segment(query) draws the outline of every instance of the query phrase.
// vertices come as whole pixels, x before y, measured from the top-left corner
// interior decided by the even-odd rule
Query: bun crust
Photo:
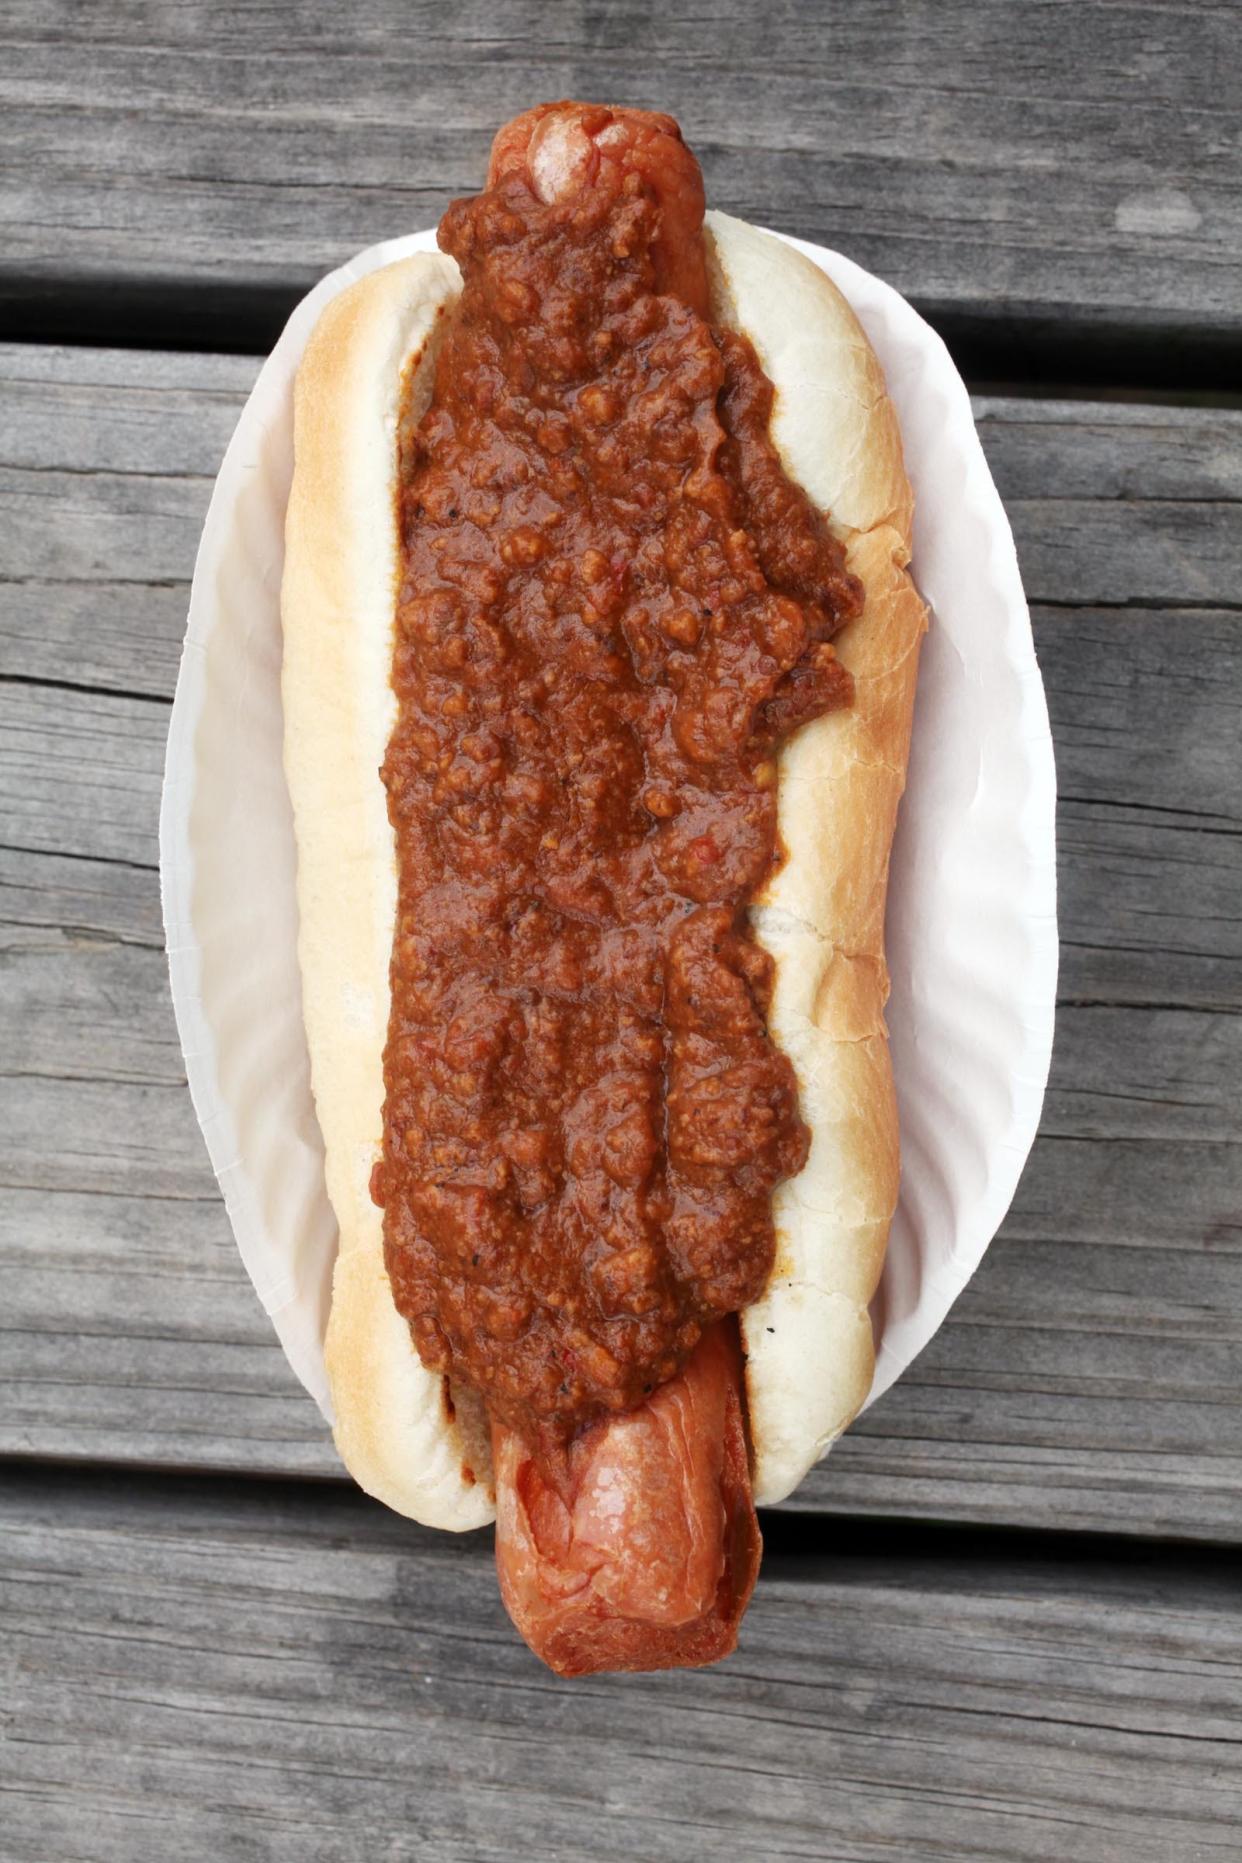
[[[339,1453],[360,1485],[388,1505],[431,1526],[466,1530],[492,1518],[486,1433],[473,1427],[468,1405],[447,1403],[443,1379],[424,1368],[392,1297],[384,1263],[382,1215],[369,1196],[370,1173],[382,1142],[383,1060],[390,1006],[389,970],[396,911],[395,846],[379,771],[397,714],[390,678],[399,566],[395,500],[398,419],[407,370],[428,390],[437,326],[459,287],[456,265],[438,255],[420,255],[371,274],[332,300],[312,332],[295,384],[295,469],[286,522],[286,555],[282,587],[284,754],[298,849],[299,953],[313,1092],[325,1146],[327,1188],[341,1229],[326,1347]]]
[[[855,677],[855,704],[812,721],[785,746],[779,761],[778,824],[787,859],[752,907],[752,929],[777,966],[769,1030],[793,1062],[813,1146],[805,1170],[774,1193],[777,1255],[764,1297],[741,1315],[757,1504],[769,1505],[786,1497],[862,1407],[875,1364],[869,1304],[878,1284],[899,1183],[897,1118],[883,1011],[888,992],[883,933],[889,855],[907,763],[919,645],[927,614],[908,574],[913,502],[903,463],[900,431],[878,360],[849,304],[822,271],[795,249],[725,214],[708,213],[715,317],[748,333],[776,392],[771,431],[786,468],[830,519],[866,592],[864,612],[836,638],[838,657]]]
[[[813,1145],[806,1169],[774,1198],[778,1253],[767,1291],[742,1317],[757,1502],[783,1498],[863,1404],[875,1360],[868,1306],[878,1281],[897,1188],[897,1126],[885,1028],[884,899],[893,826],[904,778],[923,607],[907,574],[912,504],[896,421],[876,358],[845,299],[810,260],[744,223],[716,213],[706,216],[715,318],[746,331],[777,391],[771,431],[789,472],[830,516],[867,593],[863,615],[837,638],[838,655],[855,676],[855,706],[814,721],[785,746],[779,761],[779,832],[788,857],[752,910],[753,933],[777,964],[770,1030],[794,1062]],[[383,1075],[396,895],[395,849],[379,770],[396,715],[390,673],[399,564],[395,511],[399,409],[411,368],[415,409],[428,398],[438,329],[460,286],[454,263],[425,253],[370,274],[330,302],[311,336],[295,387],[295,471],[287,518],[283,590],[285,755],[298,847],[299,951],[314,1096],[325,1145],[327,1185],[341,1231],[326,1349],[340,1454],[361,1486],[398,1511],[438,1528],[471,1529],[493,1517],[490,1459],[482,1406],[423,1367],[388,1287],[380,1215],[368,1190],[382,1135]]]

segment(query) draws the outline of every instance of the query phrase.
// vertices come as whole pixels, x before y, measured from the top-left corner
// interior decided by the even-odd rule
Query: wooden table
[[[1242,1854],[1242,1071],[1241,555],[1242,551],[1242,14],[1236,4],[973,0],[678,10],[643,0],[219,7],[8,0],[0,14],[0,127],[6,180],[0,262],[0,1004],[0,1415],[4,1705],[0,1853],[7,1859],[679,1858],[1226,1860]],[[719,205],[837,246],[896,282],[942,329],[975,389],[983,441],[1018,535],[1059,758],[1062,975],[1056,1055],[1041,1136],[1002,1234],[935,1344],[767,1527],[769,1557],[737,1657],[716,1672],[558,1684],[511,1636],[494,1592],[488,1539],[425,1535],[350,1488],[242,1273],[191,1111],[166,988],[156,865],[157,792],[194,550],[214,471],[263,349],[310,280],[365,242],[427,224],[480,178],[491,127],[528,102],[565,93],[618,97],[678,112]]]

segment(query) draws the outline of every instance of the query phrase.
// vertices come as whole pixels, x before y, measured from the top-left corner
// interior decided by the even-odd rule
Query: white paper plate
[[[939,338],[895,291],[837,253],[794,240],[849,297],[880,357],[900,419],[916,502],[914,572],[933,614],[920,669],[911,767],[894,850],[887,933],[893,987],[888,1014],[902,1125],[903,1187],[874,1313],[879,1351],[871,1401],[886,1389],[932,1337],[977,1265],[1009,1205],[1036,1130],[1050,1059],[1057,961],[1054,824],[1055,774],[1047,714],[1012,537],[975,431],[966,391]],[[323,303],[362,273],[435,243],[429,232],[371,247],[323,280],[298,307],[256,381],[218,475],[196,564],[185,645],[170,728],[160,826],[162,887],[173,996],[193,1100],[245,1265],[297,1376],[331,1418],[322,1347],[336,1237],[310,1089],[296,956],[295,849],[281,760],[279,593],[285,508],[292,468],[291,381]]]

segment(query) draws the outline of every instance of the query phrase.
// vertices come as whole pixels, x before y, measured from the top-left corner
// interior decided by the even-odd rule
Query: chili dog
[[[889,852],[906,763],[923,607],[907,572],[913,505],[879,364],[848,305],[820,270],[785,244],[705,207],[699,169],[669,117],[565,102],[525,113],[496,136],[485,192],[450,207],[433,253],[377,270],[330,301],[299,366],[283,589],[285,758],[296,828],[304,1012],[328,1187],[341,1230],[326,1343],[339,1449],[361,1486],[426,1525],[465,1530],[495,1518],[501,1593],[529,1645],[561,1674],[707,1663],[732,1649],[760,1560],[755,1507],[786,1496],[862,1405],[874,1371],[870,1312],[897,1192],[897,1126],[884,1023],[883,915]]]

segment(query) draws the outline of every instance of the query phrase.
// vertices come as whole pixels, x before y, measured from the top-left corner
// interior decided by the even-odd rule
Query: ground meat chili
[[[491,1412],[548,1457],[592,1417],[632,1407],[679,1368],[705,1326],[756,1298],[773,1262],[772,1192],[808,1155],[792,1067],[766,1034],[773,967],[747,931],[747,902],[778,859],[774,755],[795,728],[852,697],[830,637],[861,608],[862,592],[821,517],[785,474],[767,434],[773,393],[750,345],[661,288],[658,191],[635,170],[613,191],[549,205],[517,174],[448,210],[439,243],[460,262],[465,288],[443,334],[429,412],[403,426],[400,519],[404,554],[393,675],[400,713],[382,771],[398,848],[399,886],[382,1155],[373,1176],[393,1294],[425,1363],[480,1391]]]

